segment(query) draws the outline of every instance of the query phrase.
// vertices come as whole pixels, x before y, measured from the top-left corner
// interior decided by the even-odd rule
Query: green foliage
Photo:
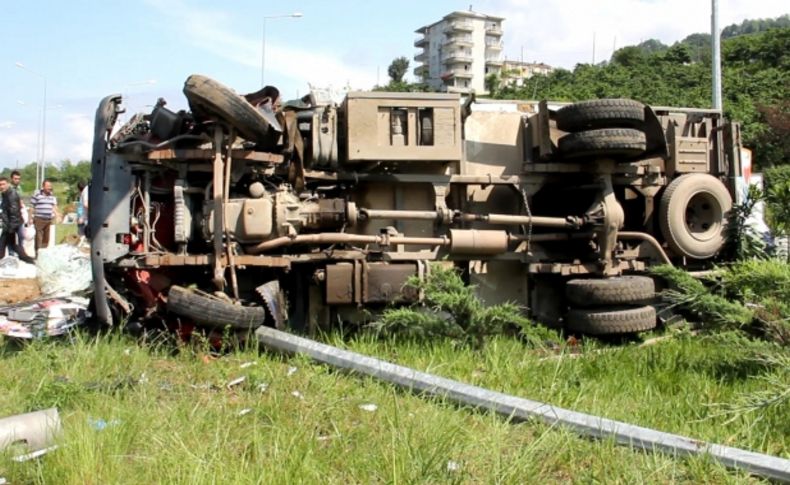
[[[733,24],[724,28],[720,36],[725,39],[741,35],[751,34],[765,31],[771,29],[790,27],[790,13],[773,19],[749,19],[745,20],[740,24]]]
[[[486,306],[475,294],[473,287],[465,284],[457,271],[437,266],[433,267],[430,275],[421,281],[417,278],[412,278],[407,284],[424,295],[423,302],[409,307],[398,307],[386,309],[372,327],[382,335],[394,335],[419,340],[426,340],[438,337],[449,338],[473,345],[478,348],[482,346],[486,337],[502,333],[511,328],[517,328],[528,341],[535,345],[543,345],[546,340],[557,340],[556,334],[536,325],[523,315],[523,310],[516,305],[507,303],[498,305]]]
[[[402,56],[394,59],[391,63],[388,68],[388,74],[390,78],[392,83],[399,83],[403,82],[403,78],[408,70],[410,62],[406,57]]]
[[[776,235],[785,236],[790,244],[790,164],[765,170],[764,175],[765,179],[765,199],[768,224]],[[787,258],[790,263],[790,247],[787,247],[788,251]]]
[[[670,288],[662,292],[663,299],[689,317],[698,322],[702,328],[719,331],[726,330],[739,330],[750,336],[777,343],[785,347],[790,346],[790,265],[776,260],[749,260],[721,268],[705,280],[697,280],[682,269],[666,266],[655,267],[651,271],[668,282]]]
[[[670,288],[662,292],[662,297],[668,302],[699,322],[703,327],[721,330],[741,329],[753,322],[753,314],[750,309],[739,303],[713,293],[699,280],[680,268],[665,265],[652,268],[651,272],[667,281]]]
[[[767,246],[762,237],[748,221],[756,204],[764,199],[762,191],[756,185],[749,185],[746,197],[742,203],[734,205],[728,215],[727,236],[727,246],[722,254],[725,260],[737,260],[760,259],[768,257]]]
[[[59,165],[49,164],[45,170],[45,177],[55,183],[59,182],[66,185],[67,189],[65,196],[66,201],[72,201],[76,200],[77,195],[77,184],[81,181],[86,183],[89,182],[91,173],[91,165],[89,161],[84,160],[77,163],[76,164],[67,159],[62,161]],[[22,178],[21,189],[22,193],[26,196],[32,195],[38,188],[36,185],[36,163],[32,162],[18,169]],[[4,176],[9,177],[13,169],[9,168],[5,168],[0,173]],[[60,196],[65,194],[56,194]]]
[[[506,99],[548,99],[560,101],[575,101],[594,98],[621,97],[635,99],[653,105],[707,108],[711,105],[710,38],[704,34],[694,34],[666,50],[653,49],[653,45],[623,47],[615,52],[610,62],[599,65],[579,64],[571,71],[559,69],[546,76],[536,76],[525,81],[521,87],[506,86],[496,93],[496,97]],[[740,35],[726,39],[722,43],[724,108],[726,116],[741,123],[744,144],[754,149],[754,160],[756,168],[783,164],[788,160],[787,145],[787,109],[783,108],[790,96],[790,26],[748,35]],[[784,123],[769,123],[770,114],[778,109],[785,114]],[[763,149],[765,139],[773,140],[772,144]]]

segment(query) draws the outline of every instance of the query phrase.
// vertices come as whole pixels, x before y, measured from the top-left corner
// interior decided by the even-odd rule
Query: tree
[[[388,68],[388,74],[393,84],[403,82],[403,78],[408,70],[409,66],[409,61],[406,57],[402,56],[394,59]]]

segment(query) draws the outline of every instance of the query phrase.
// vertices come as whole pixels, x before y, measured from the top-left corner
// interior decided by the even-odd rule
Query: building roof
[[[430,24],[426,25],[415,30],[415,33],[425,33],[426,30],[444,21],[451,20],[455,18],[462,17],[496,21],[504,21],[505,17],[494,16],[472,11],[455,11],[446,15],[440,20]]]

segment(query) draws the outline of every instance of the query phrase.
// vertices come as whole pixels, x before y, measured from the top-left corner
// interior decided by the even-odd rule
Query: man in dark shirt
[[[20,260],[32,264],[36,263],[33,259],[27,256],[21,244],[19,244],[17,236],[18,229],[22,223],[21,202],[17,191],[10,188],[8,179],[5,177],[0,177],[0,206],[2,206],[2,212],[1,214],[3,231],[0,235],[0,257],[5,257],[6,247],[8,247],[18,254]]]

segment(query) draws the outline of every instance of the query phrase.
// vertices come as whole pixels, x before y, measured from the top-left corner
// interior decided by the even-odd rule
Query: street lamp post
[[[39,167],[37,173],[36,187],[39,188],[45,177],[45,168],[46,164],[45,159],[46,135],[46,123],[47,101],[47,79],[45,75],[27,68],[22,62],[16,62],[15,65],[19,68],[39,77],[43,80],[43,97],[42,104],[41,127],[40,158],[38,163]]]
[[[304,15],[300,12],[296,12],[289,14],[263,16],[262,42],[261,53],[261,87],[265,86],[265,61],[266,39],[266,26],[267,20],[271,19],[286,18],[300,18]]]

